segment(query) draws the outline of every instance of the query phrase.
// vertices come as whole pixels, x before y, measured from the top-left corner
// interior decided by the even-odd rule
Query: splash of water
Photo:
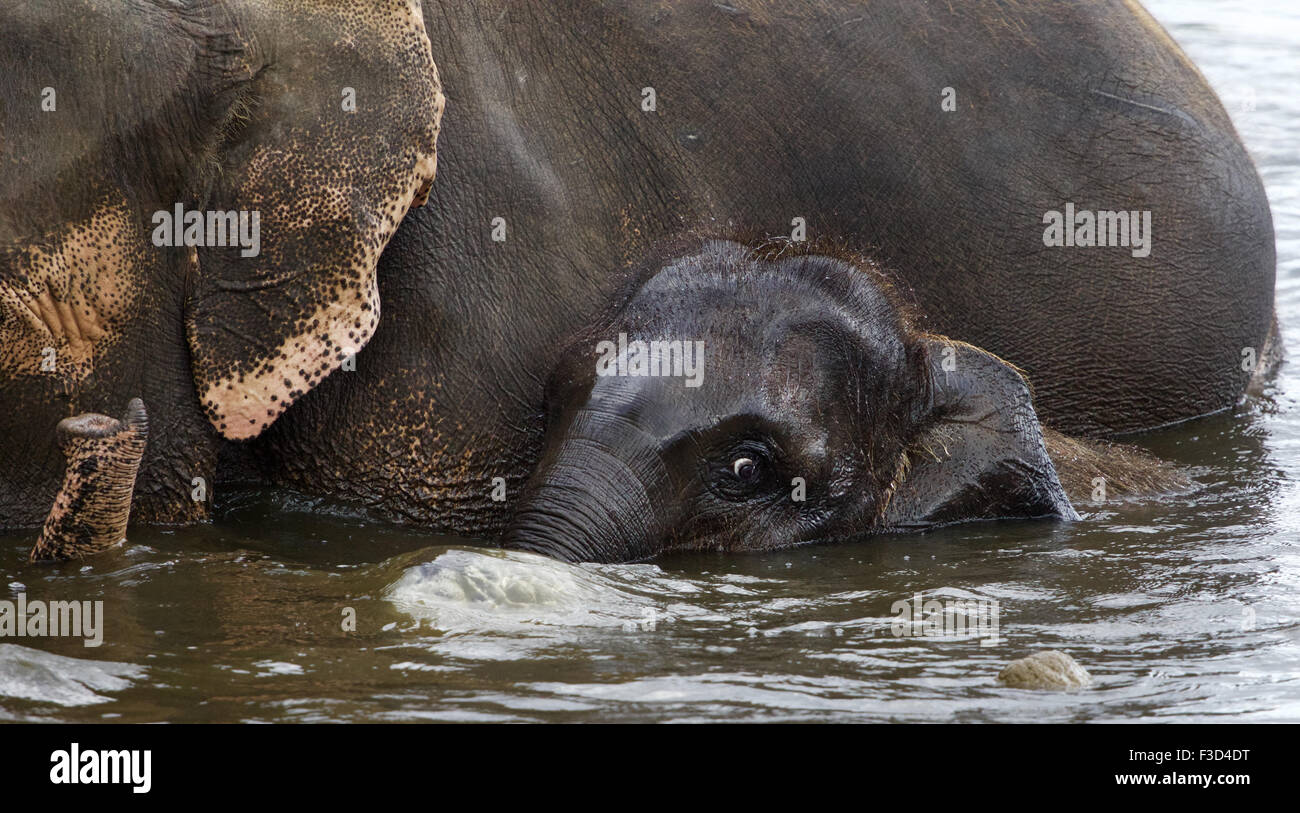
[[[0,644],[0,696],[58,704],[65,707],[91,705],[112,700],[97,692],[114,692],[128,688],[145,674],[145,668],[122,663],[88,660],[58,655],[14,644]]]
[[[408,568],[385,592],[386,598],[402,612],[437,629],[453,632],[490,631],[524,633],[557,627],[617,627],[644,623],[652,616],[657,624],[665,618],[655,610],[655,599],[632,592],[626,585],[590,566],[573,565],[529,553],[512,551],[449,549],[431,561]]]

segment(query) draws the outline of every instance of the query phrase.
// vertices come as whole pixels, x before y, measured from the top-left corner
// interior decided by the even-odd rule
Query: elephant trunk
[[[656,454],[648,450],[631,454],[611,452],[608,442],[593,437],[568,435],[554,453],[546,456],[524,492],[523,500],[503,538],[504,548],[531,551],[569,562],[625,562],[649,558],[656,554],[666,525],[655,505],[664,506],[667,500],[651,496],[663,492],[668,477]]]
[[[137,473],[147,440],[148,424],[144,403],[138,398],[130,401],[121,421],[100,414],[85,414],[61,420],[56,429],[59,444],[67,460],[64,481],[30,556],[30,561],[78,559],[104,550],[124,540]]]

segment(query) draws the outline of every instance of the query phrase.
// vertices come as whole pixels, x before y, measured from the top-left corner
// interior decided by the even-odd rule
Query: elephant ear
[[[312,0],[274,9],[251,7],[238,27],[248,41],[251,80],[232,129],[217,153],[201,208],[207,212],[244,212],[257,226],[257,240],[230,247],[201,247],[186,316],[193,374],[200,400],[210,421],[227,439],[253,438],[371,338],[381,317],[375,267],[382,251],[410,206],[423,202],[435,172],[437,135],[444,100],[417,0],[375,0],[353,4]]]
[[[1026,381],[1015,368],[988,352],[967,344],[929,336],[923,339],[921,367],[929,378],[929,393],[920,412],[921,434],[909,449],[902,476],[885,510],[884,526],[891,529],[915,530],[980,519],[1047,517],[1077,519],[1046,450],[1041,428]]]

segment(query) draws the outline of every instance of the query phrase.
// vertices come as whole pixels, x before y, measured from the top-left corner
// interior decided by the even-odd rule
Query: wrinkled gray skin
[[[1274,262],[1271,218],[1260,181],[1218,99],[1170,39],[1135,2],[984,3],[850,2],[425,2],[423,20],[448,101],[439,137],[439,171],[428,206],[410,211],[373,271],[382,317],[349,369],[287,388],[276,407],[293,404],[252,441],[215,418],[200,394],[226,359],[278,358],[272,339],[292,331],[303,305],[345,294],[319,263],[269,254],[252,269],[229,260],[215,277],[199,266],[170,277],[156,310],[98,355],[85,381],[40,390],[0,375],[0,414],[9,418],[0,446],[16,462],[0,469],[0,525],[38,525],[63,476],[51,429],[60,416],[117,409],[142,388],[155,422],[136,491],[136,521],[203,516],[209,506],[179,508],[193,477],[281,486],[340,499],[393,519],[490,540],[573,558],[640,558],[674,547],[756,548],[984,516],[1069,516],[1036,442],[1023,382],[1000,359],[1021,369],[1033,386],[1037,415],[1056,429],[1093,438],[1134,432],[1232,407],[1248,383],[1242,348],[1263,352],[1271,334]],[[896,325],[874,310],[856,313],[772,268],[773,258],[722,258],[706,238],[788,233],[796,216],[822,244],[868,254],[893,277],[895,293],[869,273],[871,286],[910,314]],[[702,393],[678,400],[671,381],[592,381],[592,325],[618,326],[620,319],[657,330],[698,331],[711,346]],[[672,439],[729,421],[767,421],[770,438],[783,438],[780,479],[806,478],[807,501],[719,494],[736,451],[723,443],[691,462]],[[1148,258],[1121,248],[1046,248],[1042,215],[1069,202],[1083,209],[1151,210],[1155,235]],[[317,116],[310,58],[262,76],[252,95],[291,101]],[[326,138],[313,152],[312,183],[343,166],[375,180],[381,149],[343,162]],[[786,307],[824,315],[836,347],[809,344],[787,320]],[[930,336],[954,340],[956,368],[935,373]],[[274,120],[290,108],[261,103],[258,135],[293,136]],[[715,279],[747,261],[766,281],[756,288]],[[784,390],[771,368],[795,364],[802,390]],[[637,290],[670,280],[671,311]],[[745,347],[759,325],[773,343],[770,357]],[[207,363],[194,370],[182,345],[188,336]],[[616,426],[613,419],[639,404],[635,426]],[[351,134],[389,132],[373,117]],[[957,111],[941,109],[946,87],[956,91]],[[879,381],[845,365],[867,359]],[[657,109],[643,110],[644,88],[654,88]],[[492,240],[493,219],[503,218],[506,240]],[[496,477],[505,480],[506,500],[492,500]],[[830,277],[853,276],[828,258]],[[277,175],[279,190],[303,167]],[[691,290],[712,304],[697,313]],[[394,87],[377,81],[359,98]],[[314,348],[337,362],[337,347]]]

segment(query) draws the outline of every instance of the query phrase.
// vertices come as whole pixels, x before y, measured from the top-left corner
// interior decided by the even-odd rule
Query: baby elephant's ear
[[[884,527],[901,530],[920,529],[979,519],[1046,517],[1077,519],[1045,449],[1041,428],[1027,384],[1017,370],[997,357],[974,346],[937,337],[925,337],[923,370],[929,377],[930,393],[920,414],[922,433],[909,451],[906,469],[886,509]]]
[[[196,278],[187,310],[187,332],[198,396],[211,422],[227,439],[253,438],[370,339],[381,317],[375,264],[411,204],[422,202],[435,173],[435,146],[444,101],[418,1],[376,0],[351,4],[309,0],[289,5],[249,6],[250,18],[241,22],[240,35],[248,39],[252,78],[226,141],[214,157],[204,212],[240,212],[241,239],[198,249]]]

